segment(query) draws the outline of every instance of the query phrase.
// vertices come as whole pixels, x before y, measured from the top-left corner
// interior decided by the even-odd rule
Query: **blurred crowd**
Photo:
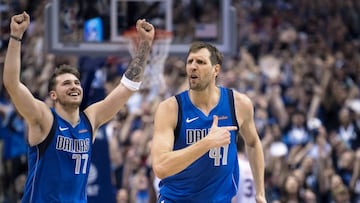
[[[255,108],[255,123],[263,144],[266,164],[265,182],[268,203],[316,203],[360,203],[360,23],[360,1],[354,0],[232,0],[232,6],[236,7],[238,53],[227,57],[217,84],[246,93],[253,101]],[[149,151],[151,144],[153,113],[160,101],[187,88],[184,57],[170,55],[165,62],[163,74],[158,79],[164,81],[164,86],[154,92],[151,86],[147,86],[133,96],[121,112],[105,126],[109,145],[109,152],[111,163],[112,181],[118,202],[155,202],[157,187],[151,169]],[[44,47],[44,8],[46,0],[27,1],[23,0],[0,0],[1,23],[0,40],[0,66],[1,74],[8,39],[9,19],[14,14],[26,10],[31,16],[32,21],[23,41],[22,58],[22,80],[29,88],[35,96],[43,100],[47,100],[47,82],[50,74],[57,65],[67,63],[78,67],[82,75],[82,82],[84,89],[84,106],[103,98],[118,82],[129,60],[117,56],[100,57],[82,56],[59,56],[48,53]],[[22,193],[22,188],[26,174],[26,145],[25,138],[26,126],[12,105],[4,89],[0,86],[0,153],[1,157],[0,172],[0,202],[17,202]],[[191,1],[187,6],[197,5],[198,9],[183,9],[184,12],[174,12],[174,19],[179,23],[184,16],[196,16],[196,12],[204,11],[200,20],[214,19],[218,12],[212,6],[200,7],[205,0]],[[186,21],[183,29],[175,30],[175,40],[188,40],[191,34],[186,32]]]

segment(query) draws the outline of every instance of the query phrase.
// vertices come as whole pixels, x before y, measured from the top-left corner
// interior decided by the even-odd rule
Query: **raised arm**
[[[240,93],[234,92],[234,96],[236,108],[236,113],[238,120],[240,128],[240,133],[243,137],[245,142],[246,151],[250,164],[255,183],[256,191],[256,201],[259,203],[266,203],[265,197],[264,178],[264,156],[261,142],[255,127],[254,118],[253,120],[254,114],[254,109],[253,105],[248,97]]]
[[[119,85],[103,100],[92,105],[88,107],[85,111],[95,129],[96,129],[101,125],[110,120],[124,105],[132,94],[139,88],[141,80],[143,79],[144,71],[149,53],[150,53],[151,47],[155,32],[154,26],[147,22],[143,19],[137,21],[136,26],[137,32],[140,38],[140,42],[135,55],[132,59]]]
[[[10,30],[11,29],[9,42],[4,64],[3,81],[5,87],[15,107],[18,111],[24,118],[30,127],[30,132],[33,132],[34,126],[38,127],[35,133],[29,133],[29,139],[30,144],[39,141],[34,141],[31,136],[34,135],[39,138],[42,139],[48,129],[43,127],[49,123],[41,121],[46,120],[52,122],[51,117],[50,119],[46,116],[51,116],[51,113],[47,106],[42,101],[35,99],[29,89],[20,81],[21,53],[21,40],[25,31],[30,23],[30,19],[29,15],[25,12],[21,13],[23,14],[16,15],[11,18]]]

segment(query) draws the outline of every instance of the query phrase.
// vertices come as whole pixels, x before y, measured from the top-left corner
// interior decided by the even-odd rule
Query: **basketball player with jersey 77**
[[[30,16],[25,12],[11,17],[10,30],[11,34],[5,59],[3,75],[3,83],[16,108],[26,121],[28,128],[27,140],[29,145],[28,162],[29,169],[23,195],[22,202],[31,203],[66,202],[87,203],[86,186],[89,173],[92,148],[96,133],[99,127],[111,119],[122,108],[129,98],[140,86],[144,74],[144,70],[154,37],[155,29],[151,24],[142,19],[137,20],[136,28],[140,41],[137,53],[132,59],[118,86],[102,100],[89,106],[82,111],[79,107],[83,98],[83,89],[81,85],[79,72],[76,68],[69,65],[62,65],[55,69],[49,83],[49,97],[53,104],[50,108],[47,103],[34,97],[28,88],[20,81],[21,65],[21,45],[23,36],[30,23]]]

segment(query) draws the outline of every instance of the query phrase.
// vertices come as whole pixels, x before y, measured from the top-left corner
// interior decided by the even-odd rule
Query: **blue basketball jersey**
[[[231,198],[236,194],[239,175],[236,144],[237,138],[237,132],[231,130],[231,142],[229,145],[211,149],[196,161],[179,173],[163,179],[159,184],[160,190],[160,198],[159,202],[178,202],[197,203],[201,202],[214,203],[222,203],[231,202]],[[212,124],[214,114],[219,117],[218,126],[238,126],[234,106],[233,94],[232,90],[220,87],[221,95],[218,103],[207,116],[193,104],[190,99],[187,90],[175,96],[179,106],[178,115],[178,122],[175,131],[175,137],[174,150],[185,148],[195,143],[206,136]]]
[[[80,114],[80,122],[74,127],[68,122],[63,119],[56,113],[54,109],[51,109],[54,117],[53,125],[46,139],[38,145],[29,148],[28,157],[28,176],[26,181],[24,190],[23,203],[53,203],[57,202],[66,203],[83,203],[87,202],[86,187],[90,166],[92,146],[92,130],[91,125],[86,115],[82,111]]]

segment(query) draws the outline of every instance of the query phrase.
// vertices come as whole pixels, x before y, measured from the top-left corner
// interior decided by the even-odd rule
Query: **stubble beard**
[[[81,103],[81,99],[78,101],[71,101],[61,100],[57,100],[57,103],[64,107],[69,108],[73,108],[75,109],[80,107]]]
[[[204,90],[209,86],[209,82],[203,82],[205,81],[193,83],[189,80],[189,85],[190,89],[196,91],[200,91]]]

